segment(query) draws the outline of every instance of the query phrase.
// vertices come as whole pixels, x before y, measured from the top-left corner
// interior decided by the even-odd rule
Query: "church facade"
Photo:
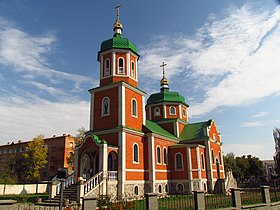
[[[161,86],[159,92],[150,95],[146,102],[145,98],[146,93],[138,87],[138,62],[139,56],[136,45],[122,35],[122,26],[117,13],[117,19],[114,25],[114,33],[113,37],[102,42],[98,57],[100,64],[100,86],[89,90],[91,95],[90,118],[90,130],[85,134],[83,142],[75,151],[76,178],[85,182],[85,188],[84,195],[91,195],[99,186],[99,194],[109,194],[120,197],[127,195],[142,195],[149,192],[160,193],[190,193],[194,190],[214,191],[217,181],[225,178],[224,166],[223,162],[221,137],[213,120],[208,120],[204,122],[188,123],[188,106],[184,97],[177,92],[170,91],[163,64],[163,77],[160,82]]]

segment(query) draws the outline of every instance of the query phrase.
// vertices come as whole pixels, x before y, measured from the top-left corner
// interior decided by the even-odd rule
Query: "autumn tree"
[[[280,128],[274,128],[273,131],[274,140],[275,144],[275,153],[274,157],[275,163],[275,170],[277,174],[280,174]]]
[[[48,149],[44,142],[43,137],[45,136],[41,135],[37,135],[30,143],[29,142],[27,148],[27,152],[23,155],[26,173],[26,181],[31,182],[36,182],[40,180],[40,169],[42,169],[47,163],[47,155]]]
[[[87,131],[84,127],[82,127],[77,130],[75,145],[78,146],[82,143],[83,139],[84,136]]]

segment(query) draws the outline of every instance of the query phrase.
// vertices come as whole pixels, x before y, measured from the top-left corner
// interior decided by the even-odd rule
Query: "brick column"
[[[82,210],[96,210],[97,205],[97,201],[95,197],[84,197],[83,199],[82,206]]]
[[[262,202],[267,204],[268,206],[271,202],[269,189],[271,188],[268,186],[261,186],[262,198]]]
[[[233,188],[231,189],[232,201],[232,206],[237,208],[235,209],[237,210],[241,210],[241,199],[240,192],[240,188]]]
[[[145,194],[146,202],[146,210],[158,210],[158,201],[157,194],[155,193],[147,193]]]
[[[205,204],[204,191],[200,190],[198,191],[193,191],[194,193],[194,198],[195,210],[205,210]]]

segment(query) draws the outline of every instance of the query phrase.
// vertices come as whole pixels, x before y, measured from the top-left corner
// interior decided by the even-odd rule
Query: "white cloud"
[[[1,136],[0,143],[3,144],[9,141],[21,139],[24,140],[29,140],[39,134],[43,134],[47,137],[51,137],[53,135],[62,135],[63,133],[76,134],[78,128],[82,127],[88,128],[89,103],[85,101],[76,101],[72,100],[65,102],[50,102],[36,97],[36,96],[28,98],[13,95],[5,99],[1,98],[0,101],[0,118]]]
[[[254,118],[259,118],[265,116],[269,114],[269,112],[263,111],[258,113],[257,113],[252,116]]]
[[[237,156],[248,155],[256,156],[262,160],[264,160],[273,159],[273,155],[274,155],[273,151],[274,147],[273,142],[272,140],[270,144],[228,144],[228,143],[223,145],[223,151],[224,155],[225,155],[232,152],[233,153]]]
[[[263,123],[259,121],[253,121],[251,122],[245,122],[241,123],[241,127],[254,127],[258,126],[263,125]]]
[[[46,57],[52,53],[55,46],[57,40],[54,34],[49,33],[39,36],[34,36],[27,33],[18,28],[12,23],[0,17],[0,64],[10,67],[11,70],[21,73],[24,78],[27,77],[35,79],[36,77],[49,79],[47,80],[54,84],[60,83],[66,80],[72,82],[75,89],[79,90],[82,83],[88,83],[93,84],[93,80],[87,77],[75,74],[72,74],[57,70],[51,67]]]
[[[161,75],[159,65],[163,59],[168,63],[167,70],[167,74],[170,79],[178,77],[182,80],[183,76],[199,90],[204,92],[204,99],[196,99],[196,103],[192,103],[190,113],[192,116],[199,115],[209,112],[218,107],[227,106],[236,106],[252,104],[263,99],[268,96],[280,93],[280,70],[279,72],[280,61],[279,57],[280,51],[280,6],[271,11],[246,5],[240,8],[233,8],[229,9],[223,14],[212,14],[204,25],[198,29],[196,35],[189,37],[182,35],[170,35],[162,36],[157,39],[153,40],[153,44],[143,47],[140,53],[142,56],[142,63],[139,64],[143,76],[160,79]]]

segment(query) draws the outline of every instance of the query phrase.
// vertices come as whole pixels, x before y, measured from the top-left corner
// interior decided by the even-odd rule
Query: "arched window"
[[[221,166],[222,164],[222,159],[221,152],[219,152],[219,160]]]
[[[183,117],[186,117],[186,111],[183,107],[182,111]]]
[[[137,101],[134,99],[132,99],[132,116],[138,117],[137,116]]]
[[[163,150],[163,163],[166,164],[167,164],[167,148],[164,147]]]
[[[162,185],[160,183],[158,186],[158,192],[161,193],[162,193]]]
[[[213,136],[213,140],[216,141],[216,134],[214,132]]]
[[[174,106],[171,106],[170,109],[170,115],[176,115],[176,110]]]
[[[108,57],[105,61],[105,67],[104,76],[109,76],[110,74],[110,60]]]
[[[207,187],[206,183],[203,184],[204,188],[204,191],[207,191]]]
[[[135,143],[133,146],[133,162],[135,163],[139,163],[139,148],[137,144]]]
[[[177,192],[179,193],[183,193],[184,191],[184,185],[182,183],[178,183],[176,187]]]
[[[165,192],[168,193],[169,189],[168,188],[168,184],[166,184],[165,187]]]
[[[118,73],[120,74],[124,74],[124,59],[123,58],[119,58],[118,61]]]
[[[158,107],[157,106],[154,110],[154,116],[160,116],[160,108]]]
[[[180,153],[176,153],[175,158],[175,170],[183,170],[183,163],[182,154]]]
[[[161,161],[161,151],[159,146],[158,145],[156,151],[157,151],[156,155],[157,153],[157,163],[159,163],[160,165]]]
[[[215,164],[214,152],[213,148],[211,152],[212,156],[212,164]]]
[[[135,77],[135,65],[134,61],[131,61],[131,76],[134,77]]]
[[[134,187],[134,194],[137,195],[139,194],[139,188],[136,184]]]
[[[110,115],[110,99],[108,97],[104,97],[106,98],[103,98],[102,103],[102,116],[106,116]]]
[[[205,168],[205,163],[204,154],[202,152],[201,157],[201,161],[203,171]]]

